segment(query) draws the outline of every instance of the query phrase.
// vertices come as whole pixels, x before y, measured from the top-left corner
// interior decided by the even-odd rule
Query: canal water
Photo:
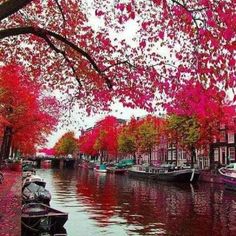
[[[69,218],[65,226],[68,236],[92,236],[109,235],[113,236],[138,235],[180,235],[199,236],[236,235],[236,193],[224,190],[223,185],[218,185],[198,183],[197,185],[183,184],[159,183],[130,178],[126,175],[102,174],[95,173],[94,171],[80,168],[75,170],[67,169],[41,169],[37,170],[37,174],[43,177],[47,182],[46,188],[50,191],[52,195],[51,206],[55,208],[69,213]]]

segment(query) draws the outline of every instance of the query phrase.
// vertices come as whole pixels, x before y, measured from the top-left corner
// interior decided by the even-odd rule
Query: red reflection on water
[[[51,161],[49,160],[43,160],[45,161],[41,161],[41,168],[44,169],[50,169],[51,167]]]
[[[103,175],[91,173],[87,171],[81,171],[77,185],[78,198],[83,201],[86,206],[90,206],[88,210],[94,214],[93,218],[103,227],[109,224],[110,220],[114,216],[120,217],[126,220],[127,225],[143,226],[132,230],[142,235],[155,232],[163,232],[163,234],[173,235],[228,235],[236,232],[236,221],[234,221],[236,216],[236,194],[231,195],[223,190],[222,186],[213,187],[208,184],[202,184],[197,186],[187,185],[178,185],[162,183],[155,183],[132,179],[125,177],[118,177],[114,175],[107,174]]]
[[[115,215],[114,208],[115,205],[117,205],[117,198],[116,187],[109,182],[107,177],[105,173],[97,173],[97,171],[94,175],[95,178],[92,178],[86,173],[82,175],[80,181],[78,181],[77,186],[77,194],[82,195],[86,198],[82,198],[82,202],[83,201],[85,205],[89,205],[91,206],[90,211],[94,213],[94,211],[100,212],[99,213],[99,217],[97,214],[96,217],[91,217],[94,219],[98,222],[100,226],[105,226],[109,224],[109,219],[113,216]]]

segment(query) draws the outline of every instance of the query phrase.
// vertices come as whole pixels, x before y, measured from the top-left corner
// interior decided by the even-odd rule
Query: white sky
[[[109,114],[114,116],[118,118],[127,119],[127,120],[131,118],[132,116],[137,117],[141,117],[147,115],[147,113],[145,110],[139,109],[124,108],[121,104],[117,103],[111,106],[112,110],[112,112],[108,113],[98,114],[91,116],[84,116],[83,114],[79,114],[75,112],[71,114],[71,120],[70,118],[71,123],[70,125],[66,125],[62,128],[62,123],[59,124],[56,132],[53,132],[48,138],[48,142],[46,146],[46,147],[51,148],[52,148],[57,141],[62,135],[68,131],[74,131],[76,135],[76,137],[79,137],[81,128],[86,129],[93,126],[98,121],[102,119]]]

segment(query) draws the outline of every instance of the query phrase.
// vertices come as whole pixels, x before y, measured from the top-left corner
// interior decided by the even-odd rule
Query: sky
[[[85,114],[76,112],[76,111],[72,112],[70,119],[68,123],[72,123],[71,124],[67,124],[63,126],[63,122],[60,122],[57,128],[57,131],[53,132],[48,138],[48,142],[46,145],[47,148],[52,148],[59,138],[65,133],[69,131],[74,131],[77,138],[78,137],[79,137],[81,128],[82,129],[86,129],[94,126],[96,122],[102,119],[106,116],[108,115],[112,115],[118,118],[120,118],[128,120],[133,116],[137,118],[138,117],[142,117],[148,114],[147,113],[146,111],[142,109],[133,109],[124,107],[119,103],[115,103],[115,104],[111,106],[112,111],[108,113],[105,113],[101,111],[101,113],[96,115],[86,116]]]

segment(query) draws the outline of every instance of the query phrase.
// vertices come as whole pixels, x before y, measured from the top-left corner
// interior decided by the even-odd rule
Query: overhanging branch
[[[28,4],[34,0],[8,0],[0,4],[0,21],[4,19],[17,12]]]
[[[39,37],[43,39],[48,43],[51,48],[53,44],[49,44],[49,41],[48,36],[50,36],[59,41],[65,44],[80,54],[86,59],[87,59],[97,73],[104,76],[104,79],[107,85],[110,90],[112,88],[112,84],[109,78],[105,77],[103,73],[90,55],[82,49],[77,46],[73,43],[68,40],[64,37],[54,32],[40,28],[35,28],[31,26],[27,26],[29,27],[23,27],[11,28],[3,30],[0,31],[0,40],[8,37],[21,35],[28,34],[32,34]],[[54,45],[54,51],[56,48]]]

